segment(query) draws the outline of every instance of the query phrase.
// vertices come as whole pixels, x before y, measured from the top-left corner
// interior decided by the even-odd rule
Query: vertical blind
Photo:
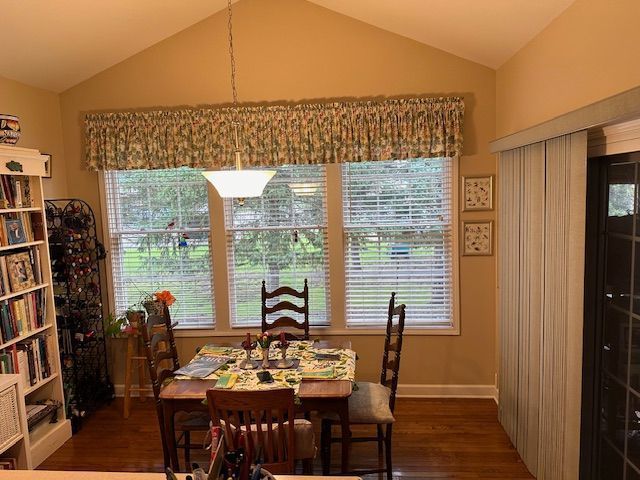
[[[147,295],[159,290],[169,289],[178,300],[171,309],[173,319],[178,321],[180,327],[211,327],[214,323],[212,272],[209,238],[209,221],[206,180],[197,169],[179,168],[180,169],[105,171],[105,184],[108,218],[108,227],[115,307],[118,314],[138,303]]]
[[[262,196],[246,199],[241,206],[237,200],[225,199],[225,213],[231,320],[232,326],[259,326],[261,319],[261,284],[265,279],[268,291],[286,285],[302,291],[305,277],[308,281],[310,320],[311,325],[328,325],[328,314],[329,289],[326,268],[328,264],[325,167],[321,165],[293,165],[278,167],[276,176],[267,185]]]
[[[345,237],[346,298],[347,324],[351,326],[374,326],[386,323],[388,297],[392,291],[397,292],[397,301],[407,304],[407,326],[424,326],[451,327],[453,320],[453,239],[452,235],[453,193],[453,158],[431,158],[404,160],[355,163],[342,164],[344,233]]]

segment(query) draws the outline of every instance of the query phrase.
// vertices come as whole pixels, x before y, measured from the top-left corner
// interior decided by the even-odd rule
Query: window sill
[[[233,329],[224,331],[207,328],[193,328],[175,329],[175,336],[178,338],[219,337],[244,337],[247,331],[255,335],[261,331],[257,328],[247,328],[239,327]],[[317,336],[343,336],[347,337],[360,336],[384,336],[386,333],[384,327],[376,328],[368,328],[364,327],[360,328],[354,327],[343,329],[332,329],[329,327],[312,327],[309,335],[313,338]],[[459,328],[453,327],[407,327],[404,332],[404,336],[459,336],[460,332]]]

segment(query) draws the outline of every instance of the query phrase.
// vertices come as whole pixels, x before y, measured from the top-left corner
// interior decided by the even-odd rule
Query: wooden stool
[[[127,337],[127,349],[125,369],[124,402],[124,410],[123,415],[125,419],[129,418],[131,405],[131,396],[132,392],[137,392],[139,396],[140,402],[146,401],[146,393],[153,393],[152,387],[145,386],[145,371],[147,359],[143,349],[142,338],[135,330],[130,333],[126,333]],[[138,369],[138,387],[132,387],[132,374],[135,367]]]

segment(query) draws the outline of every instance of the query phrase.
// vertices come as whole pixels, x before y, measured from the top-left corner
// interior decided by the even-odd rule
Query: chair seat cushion
[[[174,418],[175,429],[178,431],[208,431],[210,427],[210,417],[208,413],[204,412],[190,412],[180,411],[182,412],[177,412]]]
[[[389,388],[378,383],[362,382],[357,382],[357,387],[349,398],[349,420],[351,424],[387,424],[394,423],[395,419],[389,407],[389,401],[391,392]],[[332,412],[321,415],[322,418],[338,422],[339,418],[337,414]]]

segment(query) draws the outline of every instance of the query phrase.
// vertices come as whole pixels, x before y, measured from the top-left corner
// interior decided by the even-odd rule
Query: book
[[[13,245],[27,242],[27,239],[23,223],[21,218],[5,218],[4,222],[8,245]]]
[[[205,378],[217,370],[229,361],[229,357],[224,357],[203,355],[195,359],[185,366],[175,371],[175,375],[182,375],[194,378]]]
[[[317,352],[316,354],[315,352],[315,359],[318,360],[339,361],[341,358],[340,354],[336,354],[324,353]]]
[[[229,389],[233,388],[237,380],[238,376],[237,374],[224,374],[220,376],[215,385],[214,388]]]
[[[335,378],[335,370],[334,366],[323,369],[302,371],[301,375],[303,380],[305,379],[312,380],[327,380]]]
[[[36,284],[32,268],[31,259],[28,252],[20,252],[6,256],[7,269],[11,290],[14,292],[27,289],[36,286]]]

